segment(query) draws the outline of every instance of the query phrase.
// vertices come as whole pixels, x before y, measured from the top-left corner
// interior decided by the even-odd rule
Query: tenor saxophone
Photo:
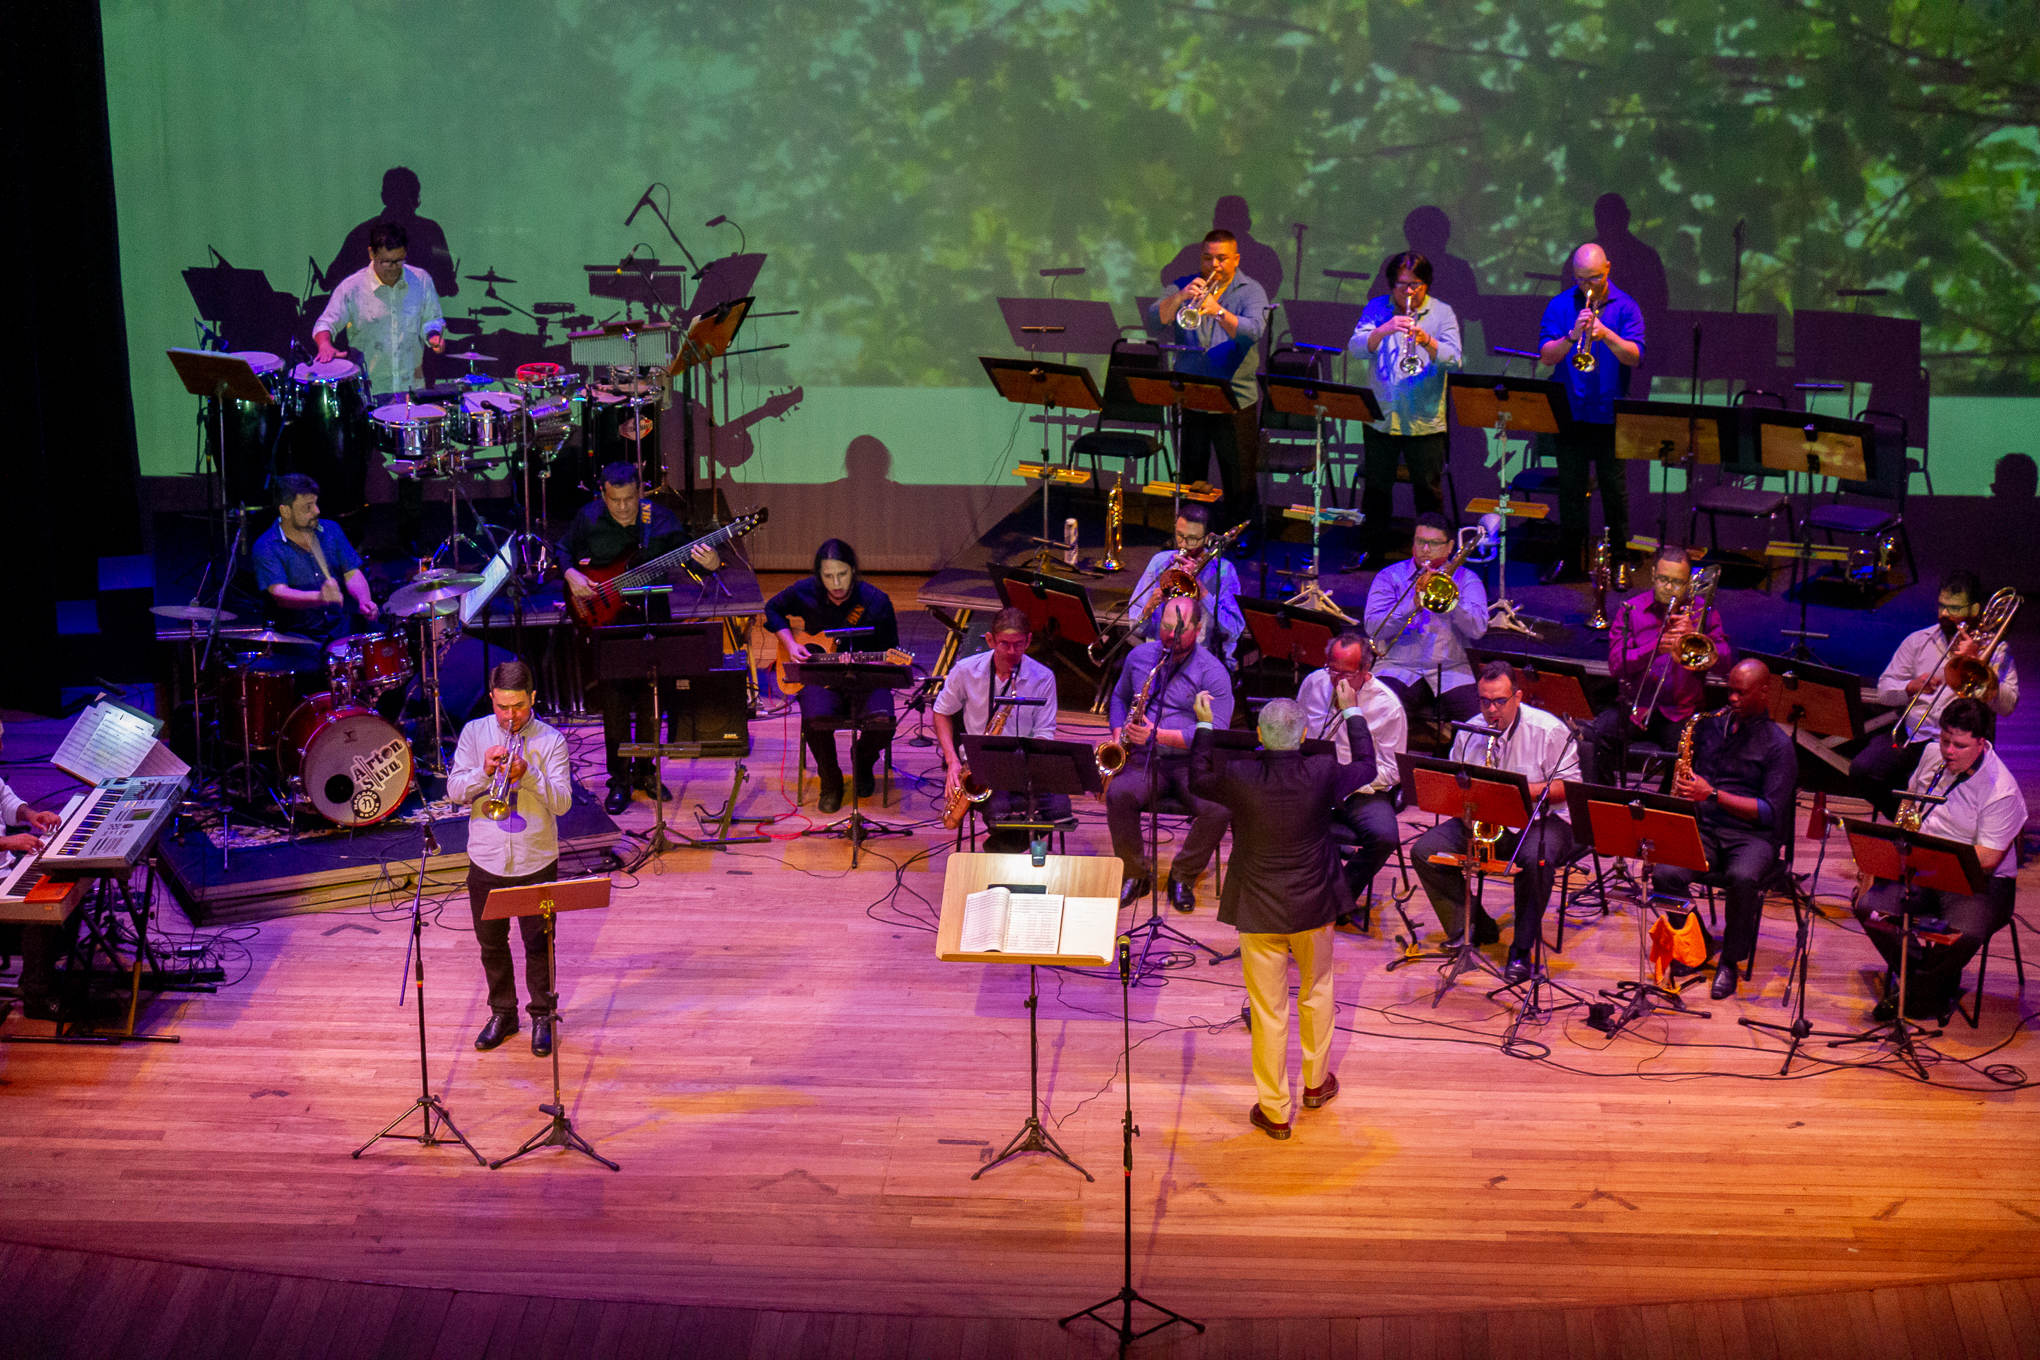
[[[967,817],[970,808],[987,800],[992,792],[990,788],[974,778],[966,764],[957,789],[946,801],[941,824],[948,830],[955,830]],[[998,708],[984,732],[985,736],[997,736],[1002,734],[1012,710],[1011,705]]]

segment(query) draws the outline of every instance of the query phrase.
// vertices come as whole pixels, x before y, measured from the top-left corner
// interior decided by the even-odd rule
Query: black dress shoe
[[[818,811],[824,814],[834,813],[842,807],[844,796],[844,789],[840,780],[832,785],[824,784],[818,795]]]
[[[857,796],[860,800],[872,798],[876,791],[876,780],[874,770],[865,769],[857,772],[854,777]]]
[[[1710,998],[1717,1001],[1729,999],[1735,995],[1738,987],[1739,964],[1723,959],[1717,968],[1710,989]]]
[[[660,801],[669,803],[673,801],[673,795],[669,787],[648,777],[636,782],[635,788]]]
[[[1473,942],[1476,947],[1490,945],[1500,942],[1500,933],[1499,924],[1491,918],[1484,915],[1476,918],[1473,927]]]
[[[1897,999],[1895,991],[1889,991],[1874,1005],[1871,1014],[1873,1024],[1888,1024],[1897,1017]]]
[[[553,1021],[550,1015],[533,1016],[533,1026],[531,1044],[531,1051],[535,1057],[549,1057],[553,1049]]]
[[[474,1040],[477,1051],[489,1051],[499,1046],[517,1033],[519,1026],[515,1014],[492,1013],[491,1017]]]
[[[1119,900],[1122,907],[1133,905],[1150,893],[1152,886],[1151,876],[1144,874],[1123,879]]]
[[[1172,875],[1168,882],[1168,898],[1172,907],[1177,911],[1187,913],[1195,910],[1195,894],[1193,882]]]
[[[1505,983],[1512,986],[1530,981],[1533,973],[1531,959],[1526,955],[1521,956],[1511,955],[1506,962],[1501,975]]]
[[[619,815],[629,807],[632,797],[632,790],[626,785],[610,785],[603,801],[603,809],[611,816]]]

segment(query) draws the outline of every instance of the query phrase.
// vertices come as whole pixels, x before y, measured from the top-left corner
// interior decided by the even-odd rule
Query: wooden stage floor
[[[1050,1129],[1096,1181],[1039,1156],[969,1179],[1019,1127],[1027,1109],[1026,973],[936,961],[931,924],[947,839],[930,827],[879,842],[855,872],[841,840],[795,839],[723,853],[679,851],[620,887],[612,909],[566,920],[561,944],[566,1100],[578,1127],[622,1172],[555,1150],[491,1172],[452,1148],[389,1142],[349,1157],[418,1093],[413,1008],[399,996],[408,927],[396,909],[335,911],[240,927],[248,974],[215,996],[157,1001],[143,1027],[181,1035],[180,1045],[0,1049],[0,1138],[9,1242],[236,1272],[420,1289],[771,1313],[1050,1320],[1116,1291],[1120,1272],[1120,996],[1116,979],[1043,972],[1041,1083]],[[1934,1039],[1931,1084],[1879,1067],[1803,1063],[1778,1080],[1781,1043],[1735,1024],[1739,1016],[1777,1022],[1792,943],[1790,908],[1768,908],[1753,982],[1709,1019],[1654,1019],[1610,1042],[1571,1011],[1501,1051],[1507,1011],[1467,984],[1432,1009],[1433,964],[1384,973],[1396,951],[1385,901],[1373,937],[1339,937],[1339,1098],[1276,1144],[1245,1123],[1252,1090],[1239,968],[1181,956],[1132,994],[1135,1283],[1145,1295],[1202,1319],[1415,1319],[1532,1310],[1712,1307],[1709,1301],[1920,1285],[1936,1288],[2032,1275],[2040,1241],[2040,1098],[2004,1085],[2040,1073],[2040,1046],[2003,940],[1990,964],[1981,1026]],[[522,1038],[488,1055],[471,1049],[486,1010],[463,896],[435,908],[425,941],[433,1084],[484,1156],[504,1156],[541,1124],[550,1071]],[[1841,910],[1847,844],[1835,839],[1820,870],[1809,1015],[1822,1030],[1866,1025],[1874,953]],[[1635,914],[1629,906],[1569,929],[1554,975],[1589,991],[1634,974]],[[791,721],[760,720],[744,810],[781,811],[792,772]],[[721,799],[729,762],[704,762],[673,781],[684,805]],[[1196,913],[1169,923],[1228,950],[1206,875]],[[886,820],[931,818],[928,796],[903,777]],[[1087,811],[1071,852],[1104,852],[1103,817]],[[903,736],[895,751],[904,772],[933,767]],[[642,828],[651,806],[640,800],[621,821]],[[1436,937],[1420,892],[1411,913]],[[2007,1324],[2030,1339],[2030,1307]],[[15,1016],[8,1034],[48,1031]],[[1065,737],[1093,735],[1065,714]]]

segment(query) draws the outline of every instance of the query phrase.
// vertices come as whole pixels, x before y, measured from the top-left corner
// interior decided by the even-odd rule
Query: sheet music
[[[53,765],[85,783],[96,785],[106,779],[136,774],[158,744],[157,735],[164,725],[163,721],[119,701],[102,698],[82,712],[50,761]]]
[[[1057,953],[1061,935],[1064,900],[1060,894],[1019,893],[1010,895],[1002,952],[1023,954],[1052,955]]]
[[[463,626],[472,625],[486,610],[489,604],[507,580],[512,569],[517,545],[510,541],[489,560],[483,571],[481,583],[460,598],[459,615]]]

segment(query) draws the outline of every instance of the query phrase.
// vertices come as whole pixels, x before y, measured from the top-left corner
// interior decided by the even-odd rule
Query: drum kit
[[[233,627],[234,614],[196,604],[155,606],[154,615],[188,625],[193,644],[203,643],[216,624],[217,636],[237,649],[206,684],[198,674],[198,646],[193,648],[195,688],[215,706],[214,736],[238,763],[224,773],[221,784],[251,806],[275,805],[292,817],[306,810],[341,828],[369,827],[392,816],[416,786],[419,770],[444,775],[445,718],[438,698],[438,665],[453,638],[447,619],[484,579],[478,575],[430,569],[392,595],[379,616],[412,627],[348,635],[321,646],[311,638],[263,627]],[[399,725],[415,679],[428,714],[415,719],[416,744]]]

